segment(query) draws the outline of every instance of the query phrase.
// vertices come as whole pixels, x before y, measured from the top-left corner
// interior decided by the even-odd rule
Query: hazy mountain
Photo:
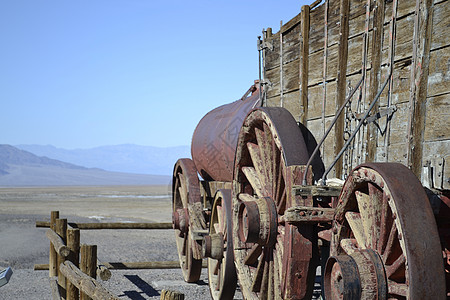
[[[124,145],[104,146],[87,149],[75,149],[71,150],[59,148],[49,145],[16,145],[17,148],[28,151],[39,156],[43,156],[87,167],[91,167],[99,168],[110,171],[135,173],[144,174],[171,175],[173,171],[173,167],[176,161],[180,158],[190,157],[190,146],[169,147],[165,148],[157,147],[133,145],[134,144],[122,144]]]
[[[158,184],[169,184],[171,177],[167,176],[140,174],[133,174],[107,171],[96,168],[88,168],[42,156],[38,156],[24,150],[8,145],[0,145],[0,186],[39,186],[46,185],[50,186],[55,185],[127,185]]]

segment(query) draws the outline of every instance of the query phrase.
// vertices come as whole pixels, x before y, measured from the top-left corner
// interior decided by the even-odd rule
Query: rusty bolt
[[[393,212],[392,218],[395,220],[397,217],[395,212]]]
[[[317,211],[313,211],[312,213],[313,215],[317,215],[319,213]]]
[[[402,233],[399,232],[398,235],[398,239],[401,240],[402,240]]]
[[[295,272],[295,276],[298,278],[301,278],[302,277],[301,272],[297,272],[296,274]]]
[[[305,216],[305,212],[304,211],[300,211],[300,216]]]

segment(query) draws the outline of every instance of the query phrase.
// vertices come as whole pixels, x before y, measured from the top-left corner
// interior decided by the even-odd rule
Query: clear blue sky
[[[263,28],[272,27],[274,32],[278,32],[280,20],[286,22],[299,13],[302,5],[312,2],[295,0],[281,1],[227,1],[223,0],[181,1],[120,0],[13,0],[0,2],[0,104],[0,143],[13,144],[48,144],[69,149],[128,143],[163,147],[189,144],[196,125],[203,115],[215,107],[238,99],[258,77],[258,59],[256,41]]]

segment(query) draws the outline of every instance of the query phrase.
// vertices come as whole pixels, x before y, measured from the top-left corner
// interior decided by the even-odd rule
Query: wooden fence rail
[[[102,279],[107,276],[108,270],[141,269],[179,269],[181,264],[177,261],[160,261],[138,262],[103,262],[97,261],[97,274],[101,279],[105,281],[109,279]],[[34,270],[49,270],[49,264],[34,264]],[[207,264],[205,260],[202,265],[203,268],[207,268]]]
[[[112,229],[172,229],[172,223],[68,223],[69,226],[73,228],[77,228],[81,230],[89,230]],[[41,228],[49,228],[51,223],[52,222],[40,221],[36,221],[36,227]]]
[[[57,254],[60,256],[67,257],[70,253],[70,249],[64,243],[64,242],[60,236],[51,229],[50,229],[46,231],[46,235],[47,237],[50,241]]]
[[[59,268],[62,274],[74,285],[81,291],[91,298],[94,299],[120,299],[101,285],[101,284],[91,277],[85,274],[79,269],[70,261],[65,261]]]
[[[59,219],[59,211],[51,211],[50,222],[36,221],[36,227],[42,227],[51,228],[46,231],[46,236],[50,241],[49,264],[36,264],[33,270],[49,270],[50,282],[53,299],[81,300],[98,299],[120,299],[102,286],[96,279],[97,275],[101,280],[108,280],[111,276],[110,269],[161,269],[180,268],[178,261],[144,262],[100,262],[97,258],[97,245],[80,245],[80,230],[93,229],[172,229],[172,223],[68,223],[66,219]],[[161,299],[184,299],[184,295],[176,292],[162,291]]]

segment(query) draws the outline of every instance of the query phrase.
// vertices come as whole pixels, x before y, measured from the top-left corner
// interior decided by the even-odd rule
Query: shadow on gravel
[[[147,299],[142,296],[142,294],[144,294],[150,297],[157,296],[161,294],[157,291],[150,285],[145,281],[141,279],[138,275],[124,275],[125,279],[126,278],[138,287],[141,291],[142,292],[134,291],[124,291],[124,295],[133,300],[138,300]]]

